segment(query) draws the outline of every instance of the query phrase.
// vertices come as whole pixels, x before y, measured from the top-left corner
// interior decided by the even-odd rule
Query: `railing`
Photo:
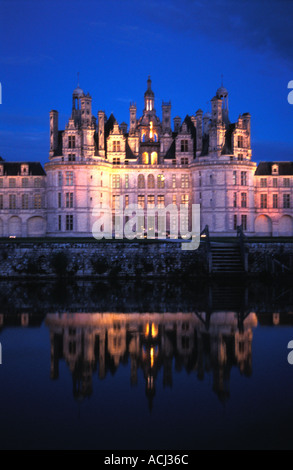
[[[210,241],[209,228],[207,224],[202,231],[200,235],[201,239],[203,239],[205,243],[206,251],[207,270],[209,274],[211,273],[212,269],[212,260],[211,245]]]
[[[239,226],[237,226],[237,236],[239,239],[240,252],[242,260],[244,271],[247,272],[248,270],[248,253],[247,248],[245,244],[246,237],[243,231],[243,226],[241,225]]]
[[[268,273],[273,274],[277,274],[281,271],[282,273],[287,272],[292,272],[292,271],[289,267],[282,263],[278,260],[272,255],[270,255],[266,254],[265,259],[265,268]]]

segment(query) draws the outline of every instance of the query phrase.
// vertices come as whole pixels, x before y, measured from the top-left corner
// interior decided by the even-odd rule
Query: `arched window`
[[[148,164],[149,162],[149,156],[147,152],[144,152],[142,155],[142,163],[144,164]]]
[[[154,134],[154,141],[157,142],[158,140],[158,136],[155,132]]]
[[[145,187],[145,179],[144,175],[140,174],[138,177],[138,188],[140,189],[144,189]]]
[[[152,152],[151,155],[151,164],[153,165],[157,165],[158,163],[158,157],[157,152]]]
[[[142,142],[145,142],[146,140],[146,136],[145,132],[142,136]]]
[[[155,188],[155,180],[154,175],[150,174],[149,173],[147,180],[147,185],[148,189],[152,189]]]

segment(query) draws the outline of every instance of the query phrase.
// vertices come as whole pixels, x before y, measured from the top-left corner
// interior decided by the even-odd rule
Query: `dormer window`
[[[29,168],[27,164],[22,164],[21,167],[21,175],[23,176],[27,176],[29,173]]]
[[[279,173],[279,166],[277,164],[273,164],[275,165],[272,165],[272,174],[274,175],[278,175]]]

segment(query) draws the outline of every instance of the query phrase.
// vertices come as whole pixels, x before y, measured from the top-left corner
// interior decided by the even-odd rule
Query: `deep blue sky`
[[[118,122],[129,121],[129,101],[136,101],[139,115],[142,110],[147,77],[150,73],[155,94],[157,114],[161,115],[161,101],[170,99],[172,103],[172,117],[195,113],[198,108],[208,110],[210,100],[221,83],[221,73],[229,93],[230,120],[234,121],[240,113],[250,112],[252,117],[253,160],[293,160],[293,106],[287,102],[288,82],[293,79],[292,57],[293,53],[293,2],[289,0],[209,0],[0,0],[0,81],[2,85],[3,102],[0,106],[0,155],[7,160],[36,160],[46,163],[49,146],[49,111],[56,108],[59,112],[59,128],[63,129],[71,111],[71,94],[77,83],[77,72],[80,72],[80,86],[93,97],[93,114],[102,108],[108,116],[113,112]]]

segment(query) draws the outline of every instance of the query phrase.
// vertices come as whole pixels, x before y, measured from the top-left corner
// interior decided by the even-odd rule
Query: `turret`
[[[105,156],[105,112],[103,111],[98,111],[98,147],[99,153],[103,156]]]
[[[58,146],[58,111],[54,110],[53,110],[50,113],[50,157],[54,156]]]
[[[136,116],[137,110],[136,103],[132,102],[131,104],[130,102],[130,109],[129,107],[130,115],[130,133],[131,133],[135,132],[136,126]]]
[[[151,80],[149,75],[147,82],[147,89],[145,93],[144,94],[145,107],[144,111],[148,111],[147,112],[155,110],[154,109],[154,93],[151,88]]]
[[[202,146],[203,128],[203,124],[202,120],[203,112],[200,108],[196,113],[196,127],[197,131],[196,136],[196,156],[198,156],[201,154],[202,150]]]
[[[171,102],[164,102],[163,100],[162,105],[162,132],[164,133],[170,131],[171,131]]]
[[[177,132],[178,133],[180,129],[181,125],[181,118],[178,116],[176,116],[176,118],[175,116],[173,120],[174,124],[174,132]]]

